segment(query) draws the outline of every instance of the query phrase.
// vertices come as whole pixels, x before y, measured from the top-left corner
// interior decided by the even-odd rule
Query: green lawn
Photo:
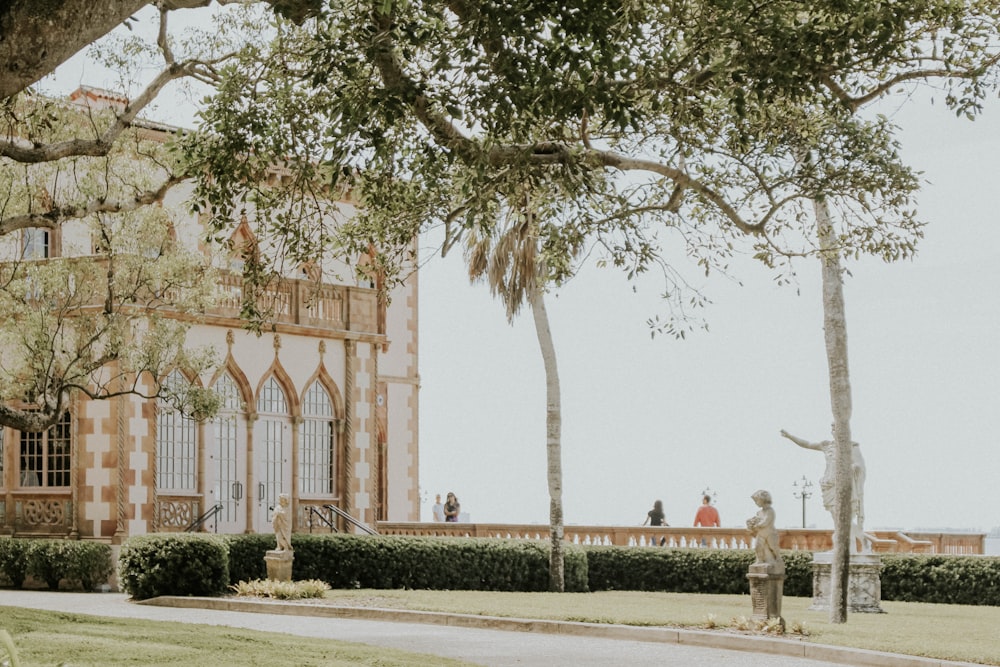
[[[210,664],[217,667],[244,665],[377,665],[381,666],[462,665],[458,661],[339,642],[236,629],[161,622],[113,619],[12,608],[0,608],[0,626],[12,634],[24,666],[68,664],[78,667],[89,665],[169,665]],[[716,632],[735,632],[734,620],[750,616],[750,597],[628,592],[570,594],[477,592],[471,591],[407,591],[355,590],[328,592],[327,604],[491,615],[496,616],[705,629],[713,624]],[[1000,643],[995,639],[1000,622],[1000,608],[891,602],[881,603],[887,614],[851,614],[846,624],[830,625],[826,612],[808,611],[809,598],[784,598],[782,611],[789,628],[803,626],[808,635],[787,635],[805,641],[1000,666]]]
[[[385,667],[457,667],[467,664],[460,661],[357,644],[232,628],[126,619],[116,619],[0,606],[0,626],[12,635],[22,667],[69,665],[73,667],[97,666],[208,665],[215,667],[274,667],[284,665],[311,667],[344,667],[362,665]],[[0,665],[7,655],[0,644]]]
[[[329,603],[526,618],[550,619],[649,626],[668,626],[706,629],[712,616],[718,631],[734,631],[733,620],[751,615],[750,596],[678,594],[674,593],[616,592],[554,594],[540,593],[500,593],[465,591],[330,591],[327,596]],[[1000,642],[996,637],[1000,625],[1000,608],[996,607],[890,602],[881,603],[886,614],[850,614],[846,624],[830,624],[827,611],[808,611],[812,599],[787,597],[783,601],[783,615],[789,628],[801,624],[808,633],[804,641],[1000,666]]]

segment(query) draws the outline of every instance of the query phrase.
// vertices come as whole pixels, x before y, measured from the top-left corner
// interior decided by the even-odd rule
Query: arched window
[[[314,382],[306,393],[303,408],[302,432],[299,459],[299,485],[301,494],[311,494],[331,495],[335,493],[335,427],[333,403],[329,394],[319,382]]]
[[[159,490],[178,492],[197,492],[197,430],[195,421],[164,400],[158,398],[157,435],[157,486]],[[189,382],[178,370],[170,372],[164,383],[168,386],[177,386]]]

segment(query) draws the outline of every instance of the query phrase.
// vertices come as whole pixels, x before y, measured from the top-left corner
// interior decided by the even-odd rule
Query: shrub
[[[119,578],[122,589],[136,599],[145,599],[161,595],[215,596],[223,594],[229,585],[228,568],[228,549],[224,540],[216,536],[200,534],[157,534],[132,537],[124,544],[119,557]]]
[[[66,580],[72,584],[76,584],[89,592],[97,583],[105,582],[113,571],[110,546],[102,543],[83,541],[50,539],[52,540],[29,540],[25,551],[26,571],[28,575],[45,582],[49,589],[58,590],[61,581]]]
[[[749,594],[748,567],[755,559],[754,552],[746,550],[682,549],[609,546],[586,547],[589,590],[629,590],[719,594]],[[786,571],[783,594],[791,596],[812,596],[811,552],[786,551],[782,553]]]
[[[296,579],[321,579],[335,588],[374,588],[381,589],[408,588],[454,590],[548,591],[548,545],[542,542],[477,538],[445,538],[330,534],[318,535],[296,534],[291,541],[296,554],[292,572]],[[586,556],[580,548],[567,545],[565,551],[565,586],[568,591],[587,591]]]
[[[268,534],[242,534],[225,536],[225,540],[228,551],[229,583],[233,584],[240,581],[249,581],[267,578],[264,556],[267,550],[275,549],[276,544],[274,535]],[[296,553],[296,560],[300,557]]]
[[[28,542],[24,540],[3,537],[0,541],[0,576],[15,587],[21,588],[27,575],[27,563],[26,554]]]
[[[241,581],[229,587],[239,596],[263,597],[286,600],[314,598],[322,598],[331,587],[325,582],[317,580],[297,581],[278,581],[266,579],[259,579],[250,581]]]
[[[886,554],[882,556],[881,590],[883,600],[911,601],[933,603],[1000,606],[1000,558],[977,556]]]

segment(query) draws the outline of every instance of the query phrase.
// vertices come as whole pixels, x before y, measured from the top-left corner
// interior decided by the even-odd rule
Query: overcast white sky
[[[661,336],[651,339],[645,320],[660,311],[657,282],[650,280],[631,286],[617,271],[586,266],[579,277],[547,299],[562,381],[565,523],[639,525],[655,499],[662,499],[671,525],[690,525],[704,488],[714,490],[724,526],[739,526],[756,511],[749,494],[760,487],[772,491],[780,526],[800,526],[802,507],[791,484],[804,476],[816,484],[823,470],[823,457],[778,437],[780,428],[814,441],[829,438],[831,420],[822,327],[818,262],[799,263],[799,286],[777,288],[765,268],[747,259],[733,270],[744,286],[719,277],[705,286],[714,303],[705,313],[711,329],[680,341]],[[845,286],[854,405],[852,429],[867,461],[866,514],[868,527],[989,529],[1000,525],[1000,351],[996,345],[1000,332],[1000,227],[995,203],[1000,172],[1000,103],[991,102],[984,116],[972,123],[926,101],[885,107],[903,127],[904,157],[927,178],[919,212],[930,223],[917,259],[889,266],[873,260],[848,264],[852,274]],[[469,287],[459,253],[428,264],[420,276],[421,474],[424,519],[429,519],[434,494],[455,491],[473,521],[547,523],[549,510],[545,471],[544,377],[533,326],[527,313],[511,327],[484,285]],[[80,83],[115,87],[100,70],[77,59],[46,85],[66,93]],[[816,487],[806,507],[808,525],[831,526]],[[176,104],[157,118],[183,126],[192,123]]]
[[[800,526],[802,509],[792,484],[804,476],[816,484],[824,469],[823,455],[799,448],[778,435],[782,428],[811,441],[829,439],[832,422],[824,346],[818,262],[799,263],[799,287],[776,287],[765,267],[748,260],[735,271],[744,286],[719,278],[706,286],[713,303],[705,314],[711,328],[682,340],[651,336],[644,322],[658,310],[656,281],[639,284],[636,293],[615,270],[586,267],[579,277],[548,300],[563,389],[564,520],[569,524],[639,524],[656,499],[663,499],[669,523],[690,526],[703,489],[714,489],[724,526],[741,525],[756,509],[748,496],[759,487],[772,491],[780,525]],[[994,102],[976,122],[956,118],[938,102],[886,107],[903,127],[904,156],[928,180],[919,199],[922,218],[930,222],[917,259],[890,265],[871,260],[847,264],[852,273],[845,288],[854,408],[852,431],[867,461],[866,526],[917,529],[947,527],[988,530],[1000,524],[1000,369],[998,293],[1000,289],[1000,227],[995,205],[1000,171],[1000,104]],[[429,265],[421,274],[421,483],[432,503],[434,493],[453,490],[474,522],[547,522],[544,376],[530,315],[508,326],[502,308],[483,286],[467,286],[459,255]],[[825,528],[833,525],[817,493],[806,501],[807,524]]]

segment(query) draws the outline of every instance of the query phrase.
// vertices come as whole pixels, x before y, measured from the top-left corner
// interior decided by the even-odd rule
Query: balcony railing
[[[273,322],[377,334],[385,332],[378,330],[378,304],[376,290],[342,285],[318,284],[313,281],[283,279],[263,289],[261,308],[271,314]],[[220,275],[220,297],[215,307],[206,314],[225,317],[239,317],[244,297],[244,283],[241,275],[226,272]]]
[[[753,543],[749,531],[739,528],[588,526],[564,526],[564,540],[570,543],[585,545],[646,546],[661,545],[678,548],[750,549]],[[536,524],[378,522],[377,530],[382,535],[438,536],[549,540],[549,526]],[[932,534],[891,531],[875,531],[867,534],[872,538],[874,552],[882,553],[984,554],[985,534],[973,533],[936,533]],[[786,529],[779,531],[780,546],[785,550],[826,551],[833,547],[832,530]]]

